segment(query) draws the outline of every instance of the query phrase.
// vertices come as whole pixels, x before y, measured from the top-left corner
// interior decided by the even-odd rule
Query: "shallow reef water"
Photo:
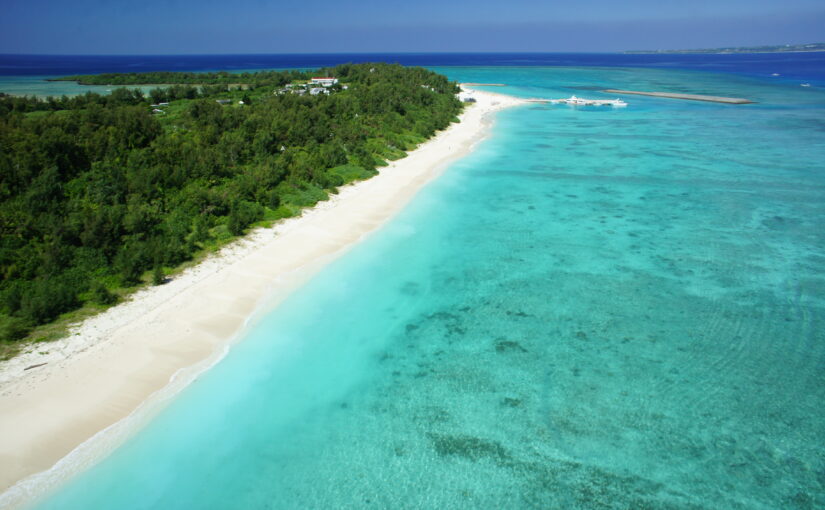
[[[36,508],[172,508],[613,509],[811,509],[825,507],[825,161],[822,123],[825,93],[751,77],[675,70],[583,68],[467,68],[438,69],[461,81],[506,83],[499,91],[525,97],[602,96],[602,86],[645,90],[689,84],[692,91],[754,98],[758,104],[739,106],[633,97],[625,110],[528,105],[499,113],[492,136],[426,188],[400,216],[330,266],[278,308],[262,317],[225,359],[179,395],[158,417],[112,454],[40,503]]]

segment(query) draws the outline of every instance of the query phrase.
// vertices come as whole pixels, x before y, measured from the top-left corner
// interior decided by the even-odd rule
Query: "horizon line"
[[[439,54],[468,55],[511,54],[615,54],[633,50],[597,51],[545,51],[513,50],[511,51],[390,51],[383,52],[375,51],[329,52],[299,52],[277,53],[263,53],[259,52],[249,53],[118,53],[14,53],[0,52],[0,56],[69,56],[73,57],[92,56],[106,57],[129,56],[260,56],[278,55],[283,56],[324,55],[435,55]]]

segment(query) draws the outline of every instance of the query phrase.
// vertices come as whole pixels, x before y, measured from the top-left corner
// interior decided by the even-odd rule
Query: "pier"
[[[629,94],[678,99],[712,102],[731,104],[752,104],[754,101],[742,98],[725,97],[704,95],[660,92],[651,92],[608,89],[603,92],[614,94]]]

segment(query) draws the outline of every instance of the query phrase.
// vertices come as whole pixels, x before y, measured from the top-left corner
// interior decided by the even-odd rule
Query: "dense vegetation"
[[[453,121],[462,106],[455,96],[458,87],[442,76],[423,69],[381,64],[345,65],[312,73],[278,72],[245,75],[243,88],[216,83],[200,87],[184,85],[153,89],[147,98],[138,90],[116,89],[111,95],[88,94],[72,98],[39,99],[2,96],[0,104],[0,338],[7,340],[25,337],[35,327],[81,307],[102,307],[115,303],[125,290],[146,281],[162,282],[167,271],[206,250],[212,249],[241,234],[253,223],[287,217],[335,192],[337,186],[371,176],[388,159],[395,159]],[[294,94],[279,88],[288,82],[307,79],[314,73],[333,75],[342,82],[325,95]],[[187,81],[194,73],[181,73],[179,81]],[[223,73],[205,74],[204,82]]]

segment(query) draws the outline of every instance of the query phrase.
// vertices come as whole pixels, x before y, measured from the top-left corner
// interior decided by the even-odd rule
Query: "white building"
[[[331,77],[315,77],[311,79],[311,84],[316,85],[320,85],[324,87],[329,87],[338,83],[338,79]]]

